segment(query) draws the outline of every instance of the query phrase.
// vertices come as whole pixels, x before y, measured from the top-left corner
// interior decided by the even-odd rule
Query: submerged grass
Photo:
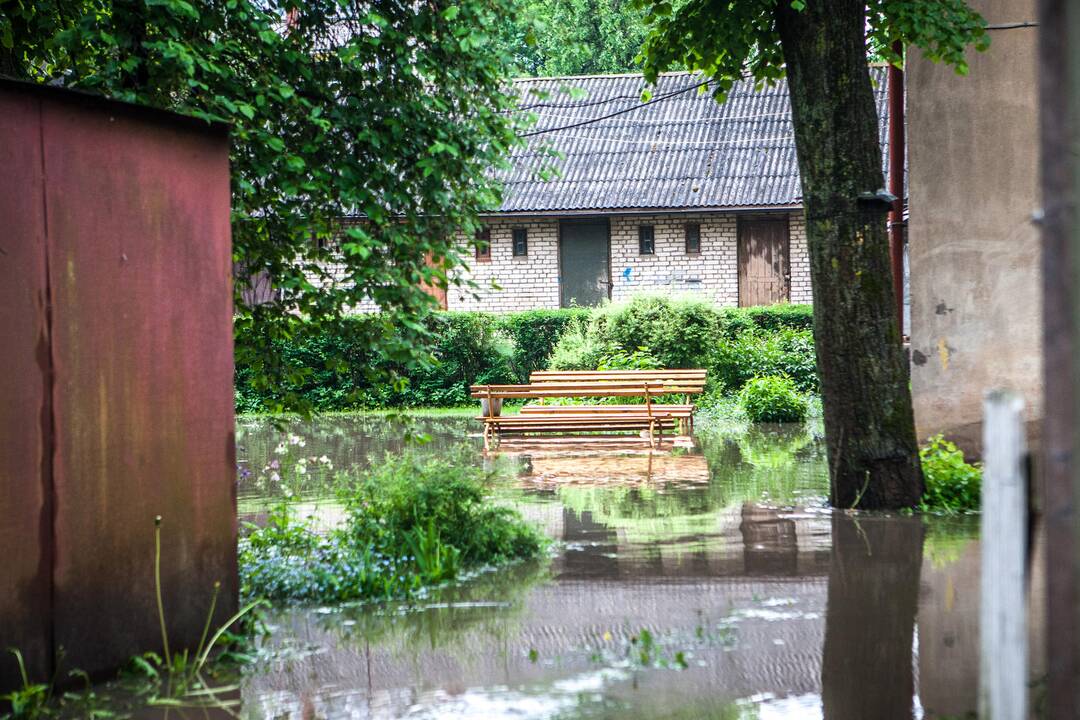
[[[298,518],[288,498],[276,505],[264,527],[251,527],[239,544],[241,591],[247,597],[279,601],[334,602],[354,600],[381,600],[412,596],[423,588],[452,580],[470,569],[538,556],[546,545],[543,536],[525,522],[515,510],[485,503],[497,471],[485,469],[476,457],[476,450],[463,446],[436,456],[423,455],[413,449],[387,456],[367,473],[342,473],[336,477],[338,496],[345,511],[341,525],[320,532],[310,519]]]

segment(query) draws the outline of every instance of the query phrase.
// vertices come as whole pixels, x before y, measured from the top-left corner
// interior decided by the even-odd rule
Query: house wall
[[[697,294],[721,306],[738,306],[737,213],[701,213],[694,214],[610,217],[612,300],[619,301],[640,293]],[[558,308],[560,303],[558,242],[559,222],[557,218],[532,219],[499,218],[486,221],[491,233],[491,262],[471,262],[471,269],[462,275],[477,284],[475,289],[451,288],[447,307],[452,310],[483,310],[491,312],[508,312],[531,309]],[[804,220],[800,211],[789,214],[791,286],[791,303],[812,303]],[[638,225],[654,225],[655,255],[639,255]],[[528,257],[512,257],[512,229],[522,227],[529,230]],[[685,227],[687,223],[700,223],[701,253],[685,253]]]
[[[1012,388],[1024,395],[1029,419],[1039,418],[1042,409],[1040,251],[1037,230],[1030,217],[1038,205],[1037,30],[1028,28],[994,32],[990,49],[986,53],[967,52],[971,73],[964,78],[913,53],[907,67],[910,188],[911,367],[917,429],[921,439],[941,431],[969,450],[978,450],[983,392],[992,387]],[[972,5],[990,24],[1033,20],[1036,16],[1035,0],[973,0]]]

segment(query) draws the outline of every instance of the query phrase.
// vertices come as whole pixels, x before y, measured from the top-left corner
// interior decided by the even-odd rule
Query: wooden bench
[[[592,382],[577,381],[566,383],[552,383],[521,385],[475,385],[471,387],[471,397],[487,401],[489,413],[476,418],[484,423],[484,447],[489,450],[493,439],[506,435],[518,435],[548,433],[582,433],[648,431],[650,446],[654,446],[657,433],[661,436],[664,429],[670,429],[677,420],[665,412],[655,413],[652,399],[664,389],[662,383],[646,383],[638,381]],[[544,411],[530,411],[517,415],[504,416],[491,413],[495,400],[516,399],[542,400],[558,398],[585,398],[590,397],[642,398],[643,404],[620,406],[590,405],[565,406],[553,405],[542,406]],[[628,409],[608,410],[616,407]]]
[[[655,411],[672,415],[680,420],[680,430],[685,434],[691,434],[693,430],[693,417],[694,407],[690,400],[691,396],[704,392],[707,372],[703,369],[669,369],[665,370],[565,371],[535,371],[530,376],[530,384],[541,385],[580,382],[616,382],[637,381],[662,384],[663,388],[662,395],[683,395],[683,404],[654,404]],[[522,408],[522,412],[542,412],[549,406],[530,404]]]
[[[534,372],[529,385],[476,385],[471,387],[471,397],[487,401],[488,413],[477,418],[484,423],[484,447],[489,450],[493,440],[508,435],[595,433],[646,431],[652,448],[665,432],[685,431],[692,426],[693,405],[688,402],[690,396],[704,391],[705,370],[675,370],[671,371],[604,371]],[[553,399],[588,398],[641,398],[642,404],[553,405],[545,402]],[[520,415],[504,416],[493,413],[494,400],[523,399],[538,401],[524,405]],[[674,394],[686,396],[687,402],[680,404],[656,404],[655,397]]]

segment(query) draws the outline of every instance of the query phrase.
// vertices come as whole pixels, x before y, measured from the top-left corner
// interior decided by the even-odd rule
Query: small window
[[[475,257],[477,262],[491,262],[490,228],[484,228],[476,231],[475,246]]]
[[[651,255],[655,254],[654,227],[650,225],[641,225],[639,228],[639,254],[644,255]]]
[[[528,253],[528,236],[527,229],[521,228],[515,228],[513,231],[513,256],[526,256]]]
[[[685,252],[688,254],[698,254],[701,252],[700,241],[700,225],[696,223],[688,223],[685,227]]]

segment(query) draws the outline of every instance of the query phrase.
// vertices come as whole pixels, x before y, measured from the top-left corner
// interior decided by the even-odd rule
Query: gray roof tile
[[[751,81],[737,82],[724,104],[715,103],[710,94],[691,90],[612,118],[531,137],[512,154],[510,169],[498,173],[505,186],[501,211],[511,213],[600,210],[764,208],[800,205],[801,194],[786,82],[756,90]],[[565,77],[515,80],[522,105],[539,116],[531,131],[560,128],[639,105],[646,85],[641,75]],[[885,68],[871,68],[880,123],[880,135],[887,169],[887,108]],[[654,97],[700,84],[702,77],[682,72],[662,75],[653,89]],[[559,169],[556,177],[543,181],[537,173],[546,165]],[[544,153],[544,145],[561,154],[555,159]]]

